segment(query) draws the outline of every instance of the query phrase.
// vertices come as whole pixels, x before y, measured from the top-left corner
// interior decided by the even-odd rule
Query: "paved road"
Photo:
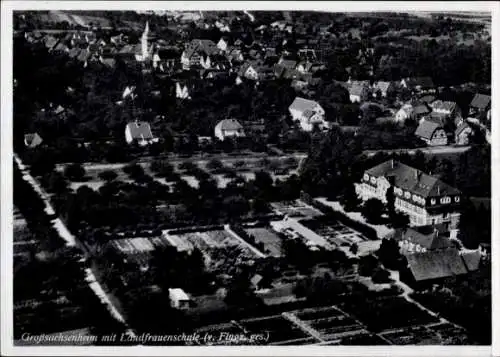
[[[122,314],[120,313],[106,293],[90,268],[85,269],[86,278],[85,279],[89,286],[103,304],[105,304],[112,315],[115,318],[126,325],[126,322]],[[23,174],[23,179],[30,183],[30,184],[43,200],[46,206],[45,211],[49,216],[55,215],[55,211],[50,203],[48,195],[38,182],[33,178],[17,155],[14,155],[16,163]],[[58,234],[66,243],[68,247],[83,246],[82,242],[77,242],[76,238],[71,233],[59,217],[57,217],[51,221]],[[86,257],[83,262],[90,257],[87,250],[83,249],[85,257]],[[133,336],[134,334],[133,330],[129,329],[125,332]]]

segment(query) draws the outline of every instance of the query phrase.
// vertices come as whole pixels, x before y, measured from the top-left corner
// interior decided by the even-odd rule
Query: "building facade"
[[[461,192],[432,176],[426,174],[419,170],[393,160],[389,160],[364,172],[361,184],[356,185],[356,190],[361,199],[365,200],[375,198],[387,203],[386,194],[388,189],[394,189],[395,209],[408,215],[410,219],[410,226],[421,226],[442,224],[446,230],[450,231],[452,236],[456,235],[460,218],[459,207],[461,200]]]

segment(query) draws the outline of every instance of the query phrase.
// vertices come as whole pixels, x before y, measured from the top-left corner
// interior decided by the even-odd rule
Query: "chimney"
[[[440,187],[438,184],[437,188],[437,192],[439,196],[440,194]]]
[[[394,159],[391,159],[391,168],[394,169]]]

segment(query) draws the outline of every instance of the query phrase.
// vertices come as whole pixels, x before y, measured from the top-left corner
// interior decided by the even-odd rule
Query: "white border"
[[[38,1],[4,0],[1,4],[1,55],[1,127],[0,131],[1,145],[1,246],[2,257],[1,262],[2,273],[1,294],[1,355],[35,356],[88,355],[148,355],[155,356],[166,355],[179,356],[211,355],[216,356],[243,355],[247,356],[258,355],[297,356],[303,355],[320,356],[388,356],[479,356],[500,355],[499,324],[493,321],[493,348],[486,346],[418,346],[362,347],[348,346],[322,347],[312,346],[268,347],[95,347],[16,347],[12,345],[12,213],[12,100],[12,11],[17,10],[77,10],[182,10],[186,11],[203,10],[316,10],[341,12],[408,11],[484,11],[492,13],[492,58],[493,62],[492,101],[493,142],[492,151],[492,182],[499,182],[500,175],[498,171],[499,155],[499,116],[496,98],[500,98],[500,92],[497,88],[499,74],[497,61],[500,60],[500,49],[497,40],[500,30],[499,21],[500,7],[498,2],[478,2],[470,1],[448,2],[418,2],[414,1],[380,2],[346,2],[300,1],[278,2],[261,1],[247,2],[238,1],[228,2],[202,1],[172,1],[168,2],[152,1],[131,2],[127,1],[88,1],[84,2],[68,1]],[[493,298],[499,295],[499,264],[495,258],[500,251],[498,239],[492,239]],[[492,203],[492,217],[499,217],[498,189],[493,184]],[[493,218],[492,237],[498,237],[498,224]],[[493,316],[498,316],[500,312],[497,304],[493,304]]]

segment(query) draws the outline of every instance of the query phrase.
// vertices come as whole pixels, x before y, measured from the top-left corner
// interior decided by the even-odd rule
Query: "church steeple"
[[[145,60],[149,58],[150,56],[149,46],[148,42],[149,36],[149,21],[147,21],[146,24],[141,40],[142,60]]]

